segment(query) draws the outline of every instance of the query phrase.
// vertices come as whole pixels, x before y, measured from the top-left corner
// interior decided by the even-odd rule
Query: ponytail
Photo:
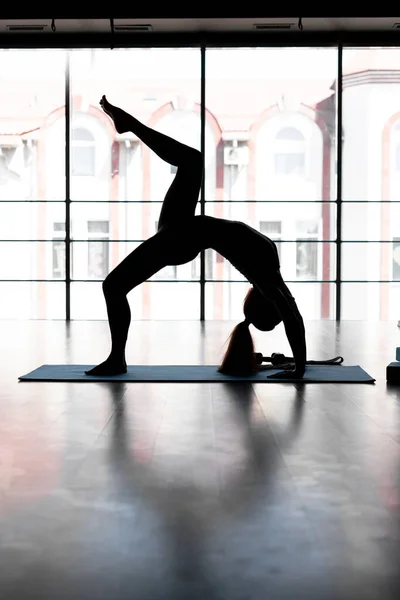
[[[246,320],[238,324],[231,333],[228,347],[218,371],[224,374],[236,376],[248,376],[255,372],[256,368],[253,342],[251,334],[249,330],[249,321]]]

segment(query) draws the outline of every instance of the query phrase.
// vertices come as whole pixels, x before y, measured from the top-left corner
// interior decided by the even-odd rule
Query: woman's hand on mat
[[[294,366],[287,366],[289,367],[284,367],[284,370],[267,376],[267,378],[284,379],[300,379],[303,377],[304,373],[304,369],[297,369],[292,367]]]

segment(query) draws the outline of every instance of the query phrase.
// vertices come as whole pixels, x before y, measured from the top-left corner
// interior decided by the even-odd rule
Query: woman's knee
[[[188,149],[185,155],[184,163],[186,167],[190,167],[192,170],[196,170],[201,172],[203,168],[203,161],[201,152],[192,147],[188,147]]]
[[[122,282],[120,282],[118,277],[117,277],[111,273],[102,281],[102,287],[104,295],[116,295],[125,294],[122,286]]]

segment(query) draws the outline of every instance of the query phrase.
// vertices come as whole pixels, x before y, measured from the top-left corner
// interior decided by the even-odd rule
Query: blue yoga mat
[[[102,377],[87,376],[83,371],[91,369],[94,365],[44,365],[27,374],[19,377],[19,381],[69,381],[82,382],[105,381],[148,382],[211,382],[248,381],[260,383],[274,383],[278,382],[291,383],[295,381],[322,383],[373,383],[375,380],[359,366],[345,366],[307,365],[303,379],[298,380],[276,379],[269,379],[267,376],[277,372],[281,369],[273,369],[261,371],[249,377],[236,377],[224,375],[217,371],[217,366],[185,365],[142,365],[128,366],[128,372],[122,375]]]

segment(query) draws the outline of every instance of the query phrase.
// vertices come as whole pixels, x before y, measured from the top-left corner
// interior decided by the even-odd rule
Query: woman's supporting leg
[[[87,375],[104,376],[121,374],[126,372],[125,350],[131,316],[127,295],[132,289],[148,279],[166,265],[164,257],[166,253],[164,248],[163,233],[159,232],[144,242],[124,259],[105,279],[103,283],[103,291],[105,298],[111,337],[111,350],[107,360],[88,371],[84,371]]]
[[[118,369],[122,367],[126,373],[126,363],[125,350],[131,318],[131,313],[129,303],[127,299],[127,295],[114,289],[103,281],[103,292],[105,299],[108,319],[111,337],[111,349],[108,361]]]
[[[202,180],[203,170],[201,153],[195,149],[180,142],[145,125],[132,116],[121,109],[109,103],[103,95],[100,104],[105,113],[113,119],[116,129],[120,133],[131,131],[163,160],[177,167],[177,173],[164,199],[158,225],[159,229],[166,225],[174,225],[194,216]]]
[[[180,248],[179,225],[187,229],[189,219],[194,216],[202,179],[202,157],[198,151],[144,125],[135,118],[119,108],[112,105],[103,97],[100,102],[103,109],[113,120],[119,134],[130,130],[162,159],[177,167],[177,173],[164,199],[158,226],[159,232],[142,244],[120,263],[106,278],[102,284],[106,302],[111,338],[111,351],[107,360],[85,373],[89,375],[114,375],[126,372],[125,350],[130,321],[130,310],[127,298],[127,293],[165,266],[170,263],[167,258],[172,240],[174,244],[174,255],[178,260],[182,249],[182,256],[186,256],[187,246]],[[166,232],[169,226],[179,226],[172,234]],[[159,231],[167,226],[166,231]]]

